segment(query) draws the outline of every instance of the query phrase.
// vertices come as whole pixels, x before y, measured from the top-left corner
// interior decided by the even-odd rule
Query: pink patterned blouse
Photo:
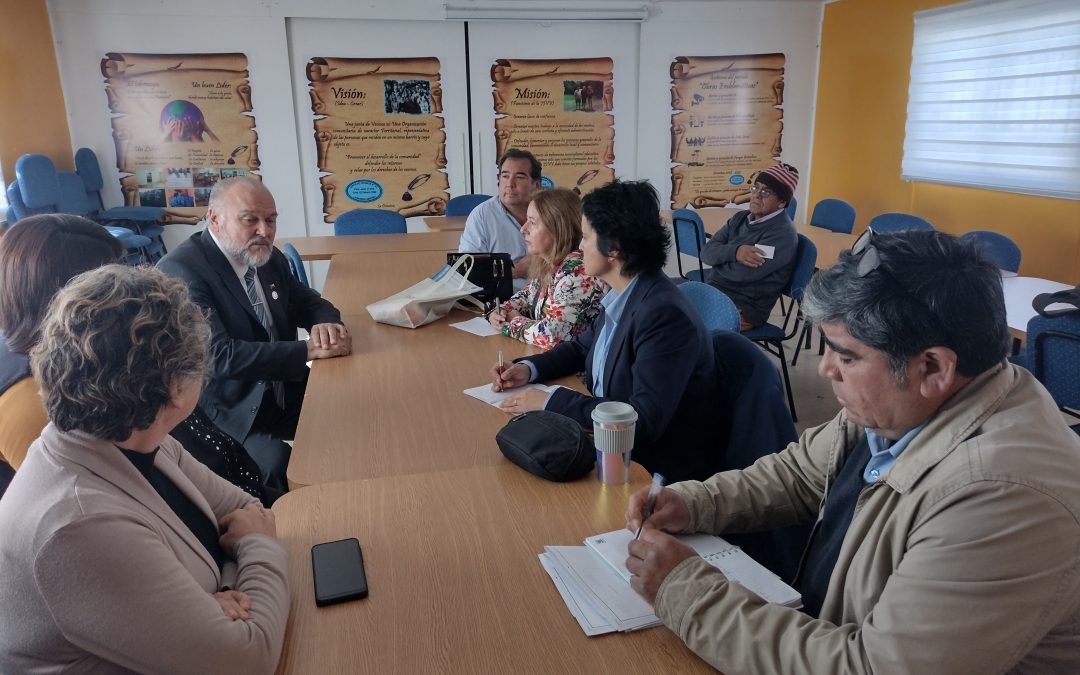
[[[581,250],[571,252],[549,282],[546,289],[541,293],[540,279],[531,279],[525,287],[510,298],[501,307],[502,311],[514,310],[521,314],[502,327],[503,334],[544,349],[549,349],[582,332],[589,326],[599,313],[601,300],[609,289],[606,283],[595,277],[586,274]]]

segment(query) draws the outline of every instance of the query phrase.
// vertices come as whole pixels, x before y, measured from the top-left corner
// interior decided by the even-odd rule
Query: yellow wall
[[[0,80],[4,85],[0,100],[0,163],[5,181],[13,181],[15,161],[23,154],[33,152],[47,155],[62,169],[73,169],[73,160],[66,110],[60,83],[52,35],[45,0],[0,0]]]
[[[953,0],[842,0],[826,5],[823,23],[810,189],[810,205],[826,197],[842,198],[855,206],[857,213],[856,231],[864,227],[873,216],[888,211],[910,212],[927,219],[942,231],[958,234],[977,229],[997,230],[1011,237],[1023,250],[1021,274],[1048,278],[1072,284],[1080,283],[1080,202],[900,180],[913,28],[913,12],[953,3]]]

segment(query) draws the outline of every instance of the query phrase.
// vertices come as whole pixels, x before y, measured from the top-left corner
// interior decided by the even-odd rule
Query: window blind
[[[902,178],[1080,200],[1080,3],[1076,0],[979,0],[916,13],[902,171]]]

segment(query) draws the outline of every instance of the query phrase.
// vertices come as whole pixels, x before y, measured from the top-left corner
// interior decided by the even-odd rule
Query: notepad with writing
[[[717,536],[703,534],[677,535],[680,541],[694,549],[703,559],[721,571],[728,580],[741,585],[768,602],[795,608],[801,607],[801,594],[739,548]],[[625,580],[629,583],[630,573],[625,564],[629,542],[633,539],[633,534],[625,529],[615,531],[586,538],[585,544],[602,558]]]

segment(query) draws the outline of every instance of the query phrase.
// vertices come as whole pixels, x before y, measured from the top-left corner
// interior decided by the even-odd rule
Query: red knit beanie
[[[797,169],[790,165],[782,162],[778,163],[762,171],[755,176],[755,181],[763,184],[775,192],[782,201],[789,203],[797,186],[799,175]]]

